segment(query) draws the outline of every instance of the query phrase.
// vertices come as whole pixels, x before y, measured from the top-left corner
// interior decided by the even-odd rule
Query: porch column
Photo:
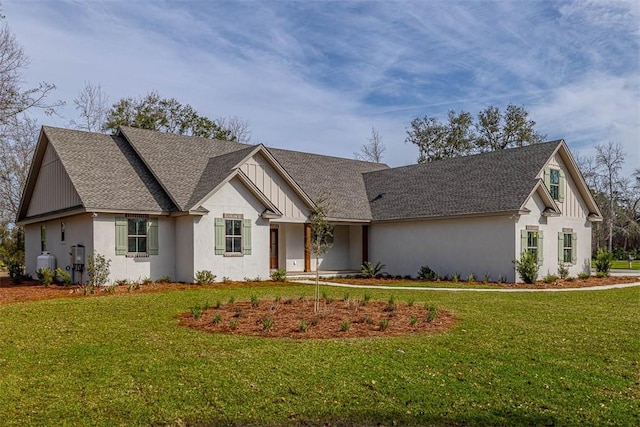
[[[305,222],[304,227],[304,272],[311,272],[311,225]]]
[[[362,264],[364,264],[369,261],[369,225],[363,225],[362,228]]]

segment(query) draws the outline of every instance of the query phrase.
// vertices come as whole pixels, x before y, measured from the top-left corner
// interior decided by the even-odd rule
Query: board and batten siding
[[[73,207],[80,206],[82,202],[53,146],[49,144],[45,152],[43,160],[34,189],[27,213],[27,217],[29,217]]]
[[[310,212],[306,205],[295,192],[261,154],[257,154],[246,161],[240,168],[265,196],[280,210],[283,215],[283,219],[293,222],[305,222]]]
[[[549,167],[558,169],[563,171],[565,179],[561,183],[564,187],[564,198],[563,202],[557,201],[558,206],[562,212],[562,216],[573,218],[586,218],[588,214],[588,210],[584,202],[577,189],[576,185],[568,172],[566,166],[557,152],[548,162]]]

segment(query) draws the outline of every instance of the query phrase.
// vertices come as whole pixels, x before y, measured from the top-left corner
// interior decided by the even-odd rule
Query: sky
[[[31,61],[24,75],[25,87],[44,81],[58,86],[50,98],[67,101],[56,117],[36,113],[40,124],[65,127],[76,117],[73,101],[87,82],[101,86],[111,104],[124,97],[141,97],[151,90],[193,106],[200,114],[209,117],[240,117],[251,127],[251,143],[350,158],[366,143],[374,126],[387,148],[382,160],[393,167],[417,162],[418,148],[404,140],[412,119],[425,116],[445,119],[449,110],[477,112],[492,104],[503,109],[510,103],[524,106],[548,140],[564,138],[573,152],[593,156],[596,144],[621,143],[626,154],[625,176],[640,165],[640,2],[608,1],[293,1],[65,1],[1,0],[6,22]]]

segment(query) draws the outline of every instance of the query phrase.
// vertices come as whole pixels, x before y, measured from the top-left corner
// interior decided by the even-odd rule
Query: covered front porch
[[[269,266],[271,270],[280,269],[286,270],[289,276],[297,276],[303,273],[316,272],[316,261],[315,256],[308,248],[308,243],[311,239],[311,224],[304,223],[276,222],[272,221],[270,225],[270,247]],[[339,223],[334,223],[333,247],[318,260],[318,268],[323,276],[353,274],[359,273],[361,265],[368,260],[369,225],[361,223]]]

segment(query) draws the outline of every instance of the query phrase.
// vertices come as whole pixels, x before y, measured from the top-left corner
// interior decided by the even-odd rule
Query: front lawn
[[[178,316],[197,304],[259,299],[312,297],[314,287],[289,285],[273,287],[197,288],[172,292],[85,297],[0,305],[0,425],[323,425],[327,423],[334,425],[458,425],[639,425],[640,373],[640,288],[584,292],[521,294],[432,292],[350,289],[350,298],[363,298],[365,291],[375,299],[387,301],[392,294],[398,302],[413,299],[416,305],[427,303],[452,312],[459,320],[454,328],[444,332],[397,337],[317,340],[298,340],[211,334],[178,325]],[[336,300],[344,297],[345,289],[325,289]]]

